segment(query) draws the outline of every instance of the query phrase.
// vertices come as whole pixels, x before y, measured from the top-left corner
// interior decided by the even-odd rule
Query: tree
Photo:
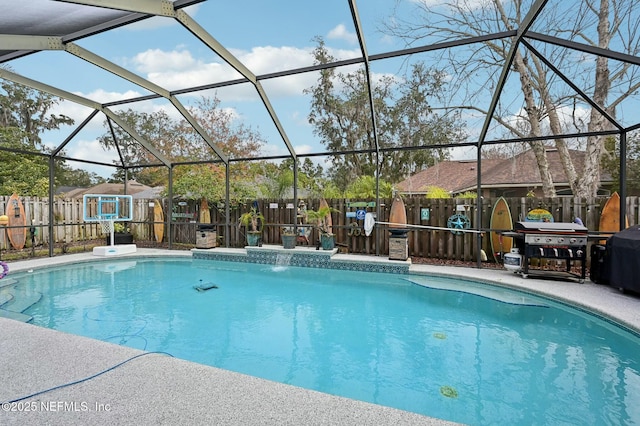
[[[314,164],[309,158],[305,158],[302,163],[298,177],[298,188],[305,190],[310,197],[318,197],[322,196],[322,190],[326,185],[326,180],[322,166],[318,164]]]
[[[378,119],[383,137],[383,147],[423,147],[431,145],[432,149],[410,150],[399,150],[390,155],[383,155],[386,172],[380,173],[383,178],[393,182],[397,182],[425,168],[449,159],[449,151],[445,149],[432,148],[442,144],[455,143],[465,139],[464,125],[460,117],[460,112],[456,111],[444,116],[437,115],[430,106],[430,100],[442,100],[448,77],[446,73],[440,70],[427,68],[421,61],[411,66],[409,76],[397,88],[398,97],[390,96],[386,101],[386,106]]]
[[[262,163],[262,174],[264,181],[260,186],[261,194],[264,196],[274,198],[283,198],[292,196],[293,192],[294,176],[293,168],[294,164],[293,159],[285,159],[277,165],[273,163]],[[309,158],[305,158],[299,168],[297,178],[297,184],[298,190],[302,192],[304,197],[320,197],[322,194],[322,190],[326,185],[326,179],[323,175],[323,170],[322,166],[313,163]]]
[[[21,152],[27,148],[27,136],[21,131],[14,127],[0,127],[0,146],[7,149],[0,150],[0,195],[10,195],[14,192],[22,196],[47,196],[49,185],[49,169],[47,156],[27,155]]]
[[[629,134],[627,139],[626,164],[626,186],[629,195],[637,196],[640,195],[640,131],[636,131]],[[605,150],[608,154],[603,157],[603,168],[609,172],[614,179],[613,190],[619,191],[620,187],[620,171],[619,167],[620,157],[620,146],[618,142],[615,138],[609,137],[605,142]]]
[[[371,176],[360,176],[353,182],[349,184],[345,192],[345,196],[348,198],[376,199],[376,186],[375,179]],[[383,180],[379,180],[379,195],[383,198],[393,198],[393,188],[391,184]]]
[[[292,169],[283,164],[279,166],[272,163],[269,163],[264,166],[266,171],[263,173],[264,179],[263,183],[260,186],[260,191],[262,196],[270,198],[284,198],[289,196],[293,192],[294,174]]]
[[[346,184],[363,175],[376,176],[391,181],[398,181],[409,174],[449,157],[446,149],[431,149],[418,152],[404,152],[398,148],[417,145],[430,146],[456,142],[462,138],[463,132],[455,117],[439,117],[429,106],[428,99],[441,93],[445,84],[443,74],[436,70],[429,70],[421,64],[416,64],[404,83],[388,76],[381,77],[372,87],[377,124],[377,136],[372,125],[366,74],[362,68],[350,73],[338,73],[335,68],[322,69],[316,85],[304,91],[311,96],[311,111],[307,120],[314,126],[314,133],[319,136],[328,149],[339,154],[332,158],[332,168],[329,173],[331,180],[344,191]],[[322,39],[317,38],[318,45],[314,51],[315,64],[325,64],[334,61]],[[376,136],[380,147],[390,151],[383,151],[379,160],[374,152]]]
[[[139,135],[153,145],[161,154],[170,159],[181,159],[192,158],[198,155],[192,150],[192,145],[185,143],[176,127],[177,123],[163,110],[156,111],[152,113],[139,112],[129,109],[118,113],[119,117],[130,127],[136,131]],[[120,159],[115,163],[121,166],[127,167],[128,177],[148,186],[156,186],[166,183],[166,173],[161,174],[157,168],[141,167],[134,167],[139,165],[159,164],[160,160],[156,158],[154,154],[143,147],[135,139],[119,126],[112,125],[117,142]],[[106,148],[113,149],[116,145],[110,131],[98,138],[99,143]],[[121,183],[124,179],[123,169],[119,169],[114,174],[113,178]]]
[[[584,197],[596,196],[600,178],[599,167],[604,147],[604,137],[590,136],[585,139],[586,153],[584,166],[580,169],[572,162],[566,140],[560,137],[569,126],[591,132],[609,130],[613,127],[597,109],[591,107],[586,128],[578,119],[568,123],[561,115],[564,109],[572,110],[574,119],[578,114],[577,106],[581,101],[574,92],[569,92],[567,86],[558,84],[559,77],[534,53],[521,44],[516,51],[511,70],[517,74],[523,102],[519,123],[526,122],[525,127],[515,125],[508,112],[498,110],[493,118],[514,136],[519,137],[552,135],[574,195]],[[499,0],[478,3],[459,0],[452,0],[445,2],[417,2],[409,20],[391,19],[386,27],[388,33],[404,38],[409,44],[424,39],[440,42],[518,29],[532,4],[532,0],[516,0],[506,3]],[[638,32],[640,4],[632,0],[610,1],[583,0],[582,8],[572,2],[547,3],[536,24],[545,34],[588,44],[606,50],[613,43],[625,53],[638,56],[640,36]],[[640,83],[630,63],[614,62],[602,56],[595,57],[595,67],[591,68],[584,55],[576,55],[552,44],[545,44],[539,48],[544,56],[559,65],[564,73],[581,87],[599,105],[614,118],[616,106],[640,87]],[[467,89],[467,100],[477,94],[477,88],[497,87],[500,66],[506,61],[511,44],[509,39],[483,41],[485,49],[479,49],[477,45],[470,45],[467,55],[459,49],[454,53],[442,51],[440,58],[456,71],[452,86]],[[555,192],[543,141],[529,143],[537,159],[545,196],[554,196]]]
[[[222,168],[213,164],[198,164],[194,165],[182,165],[174,169],[174,174],[173,193],[185,199],[199,200],[203,198],[214,201],[225,200],[225,174]],[[258,194],[256,186],[252,181],[240,180],[232,180],[230,182],[230,198],[232,202],[237,202],[249,199],[255,199]],[[164,194],[167,195],[169,189],[165,187]]]
[[[3,92],[0,97],[0,127],[15,127],[21,130],[26,146],[35,150],[43,149],[41,135],[43,131],[59,129],[62,124],[72,125],[74,120],[64,115],[48,115],[50,110],[59,103],[60,99],[53,96],[7,80],[2,80],[0,87]]]
[[[201,167],[182,168],[176,175],[174,181],[174,192],[190,198],[224,198],[225,188],[225,166],[216,162],[220,159],[186,120],[174,120],[163,110],[152,113],[141,113],[130,109],[119,113],[120,117],[163,156],[173,162],[183,161],[212,161]],[[220,101],[215,98],[202,98],[188,110],[220,150],[231,158],[248,158],[258,156],[263,142],[259,134],[242,125],[235,125],[233,113],[220,108]],[[168,185],[166,169],[157,167],[135,167],[150,164],[158,164],[159,160],[119,126],[114,126],[115,133],[122,164],[128,168],[129,177],[150,186]],[[235,162],[230,165],[231,187],[231,197],[237,199],[256,194],[254,182],[258,168],[247,162]],[[113,149],[116,145],[110,131],[99,138],[100,144]],[[121,168],[113,177],[122,182],[124,177]]]
[[[87,187],[95,186],[95,185],[106,182],[106,179],[94,172],[90,172],[80,169],[74,169],[69,167],[63,162],[58,168],[60,170],[58,179],[56,179],[56,184],[62,186]]]
[[[48,196],[49,178],[49,171],[48,154],[51,150],[42,143],[41,136],[44,131],[58,129],[63,125],[70,125],[74,123],[72,119],[64,115],[50,114],[50,110],[59,103],[60,99],[48,94],[8,81],[3,80],[0,84],[0,149],[0,170],[0,189],[3,194],[10,194],[14,192],[24,196]],[[62,161],[58,161],[55,166],[54,173],[54,184],[62,184],[70,179],[74,171]]]
[[[425,195],[426,198],[432,199],[447,198],[451,198],[451,194],[446,189],[436,186],[429,186]]]

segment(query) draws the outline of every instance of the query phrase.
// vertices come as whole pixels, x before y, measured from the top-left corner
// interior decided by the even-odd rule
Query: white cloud
[[[279,71],[298,68],[310,65],[312,63],[311,50],[298,48],[289,46],[276,47],[270,46],[260,46],[252,48],[250,51],[236,50],[231,52],[250,70],[257,75]]]
[[[110,163],[114,160],[118,159],[117,153],[115,150],[111,151],[107,151],[102,147],[98,141],[94,139],[95,140],[81,140],[76,142],[73,146],[73,157],[76,158],[86,160],[98,160],[105,163]]]
[[[296,154],[301,155],[308,154],[313,152],[318,148],[315,148],[310,145],[306,144],[301,144],[303,145],[298,145],[294,146],[294,151],[295,149]]]
[[[261,154],[265,156],[278,156],[289,155],[289,153],[284,142],[281,143],[276,142],[272,143],[268,143],[262,146]]]
[[[236,71],[222,60],[207,62],[194,58],[190,52],[186,50],[163,51],[159,49],[151,49],[136,55],[130,62],[144,77],[157,84],[170,90],[197,86],[243,78],[241,74]],[[303,49],[286,46],[281,47],[259,46],[248,51],[242,50],[235,50],[230,52],[253,73],[258,75],[290,69],[301,68],[312,64],[311,49]],[[301,95],[303,90],[313,84],[315,77],[307,73],[280,79],[272,79],[262,83],[270,88],[269,96],[280,96]],[[258,100],[256,91],[251,84],[238,85],[220,90],[220,98],[224,97],[228,100]]]
[[[241,74],[236,71],[221,58],[206,60],[194,57],[190,51],[184,48],[171,50],[151,49],[139,53],[126,62],[145,78],[169,90],[174,90],[233,80],[242,78]],[[257,46],[250,50],[230,49],[230,53],[255,75],[259,75],[306,67],[313,64],[312,47],[300,48],[289,46]],[[312,73],[303,73],[286,77],[262,81],[270,97],[287,96],[300,96],[303,90],[314,84],[317,76]],[[233,101],[258,100],[258,95],[251,84],[232,86],[218,90],[221,100]],[[330,54],[340,60],[360,56],[360,49],[330,49]],[[336,31],[346,37],[350,35],[345,31]]]
[[[139,97],[143,94],[136,91],[130,90],[123,92],[107,91],[102,89],[98,89],[91,92],[84,94],[80,92],[75,92],[74,94],[87,98],[99,103],[107,103],[117,101],[124,99]]]
[[[74,120],[74,128],[82,123],[91,113],[92,109],[68,100],[62,100],[59,104],[52,109],[51,114],[61,114],[69,117]],[[74,92],[74,94],[99,103],[107,103],[113,101],[138,97],[142,94],[134,91],[118,92],[108,92],[102,89],[97,90],[89,93]],[[91,122],[86,125],[83,131],[104,131],[103,123],[104,119],[103,115],[99,114],[93,118]],[[128,106],[123,106],[122,109]]]
[[[183,50],[164,51],[160,49],[149,49],[134,56],[131,61],[136,70],[144,74],[153,74],[162,71],[168,72],[189,70],[203,65],[195,60],[189,51]]]
[[[329,53],[338,60],[350,59],[363,56],[359,48],[353,49],[339,49],[328,47]]]
[[[328,32],[327,38],[333,40],[342,40],[346,41],[351,44],[356,44],[358,41],[356,33],[348,31],[344,24],[339,24]]]

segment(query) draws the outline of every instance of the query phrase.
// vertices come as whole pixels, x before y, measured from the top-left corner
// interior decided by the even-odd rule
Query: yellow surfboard
[[[490,226],[491,230],[490,235],[491,251],[495,259],[498,260],[506,253],[510,252],[513,246],[513,238],[503,236],[498,230],[513,230],[513,223],[510,209],[505,198],[501,197],[496,201],[490,219]]]
[[[208,224],[211,223],[210,209],[209,208],[206,198],[203,198],[201,202],[200,211],[200,215],[199,222],[204,224]]]
[[[628,220],[625,215],[625,226],[621,229],[620,224],[620,197],[618,193],[614,192],[605,203],[600,218],[598,231],[612,234],[628,227]],[[604,244],[607,240],[601,240],[600,243]],[[605,238],[609,236],[606,234]]]
[[[158,243],[162,242],[164,235],[164,216],[162,206],[160,201],[156,200],[154,203],[154,209],[153,207],[154,215],[154,230],[155,238]]]

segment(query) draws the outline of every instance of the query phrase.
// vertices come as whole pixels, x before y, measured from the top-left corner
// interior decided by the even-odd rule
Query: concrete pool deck
[[[285,424],[305,425],[328,424],[374,425],[387,424],[418,425],[444,425],[452,423],[403,411],[282,384],[174,358],[165,354],[149,353],[113,344],[64,333],[0,317],[0,403],[9,401],[106,372],[90,379],[0,407],[0,424],[40,425],[187,424],[260,425]],[[584,307],[640,333],[640,297],[603,285],[521,277],[505,270],[419,265],[410,265],[410,273],[461,277],[484,281],[554,298]],[[44,267],[102,259],[87,253],[9,263],[11,273]],[[191,256],[191,252],[148,249],[138,249],[137,253],[117,257]],[[344,260],[382,262],[388,259],[344,254],[335,254]]]

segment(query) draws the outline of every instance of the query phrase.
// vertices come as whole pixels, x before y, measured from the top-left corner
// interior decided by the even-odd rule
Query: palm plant
[[[261,233],[264,227],[264,223],[265,219],[263,215],[254,206],[249,211],[245,213],[240,216],[240,224],[246,227],[248,232],[257,232]]]
[[[306,217],[309,222],[313,224],[316,229],[322,234],[331,234],[328,223],[328,219],[331,213],[338,211],[328,206],[324,206],[319,208],[318,210],[306,210]]]

